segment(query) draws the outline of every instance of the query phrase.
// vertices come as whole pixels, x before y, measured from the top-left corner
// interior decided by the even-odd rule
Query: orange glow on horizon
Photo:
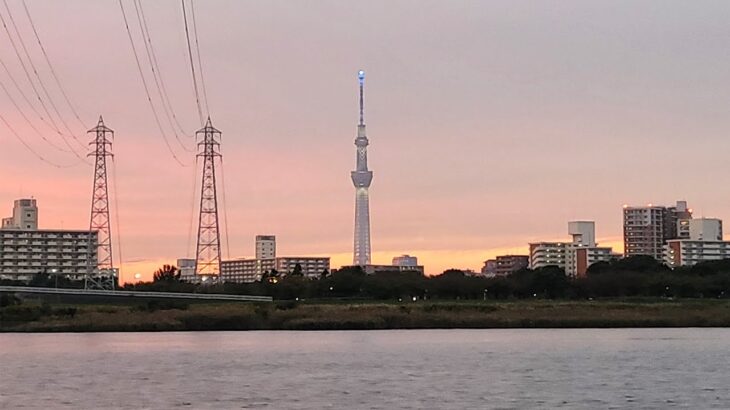
[[[469,269],[480,272],[484,261],[500,255],[528,255],[528,244],[488,249],[446,250],[379,251],[373,253],[373,264],[390,264],[394,256],[405,254],[418,257],[419,264],[424,266],[427,275],[437,275],[448,269],[454,268],[459,269]],[[124,263],[120,277],[120,283],[134,283],[136,273],[140,276],[139,281],[152,281],[153,272],[165,264],[176,265],[176,260],[158,258],[158,259]],[[336,269],[340,267],[352,264],[352,253],[319,254],[307,255],[308,256],[329,256],[331,260],[331,268]],[[623,241],[619,238],[608,238],[599,242],[599,246],[606,247],[612,247],[615,253],[623,254]]]

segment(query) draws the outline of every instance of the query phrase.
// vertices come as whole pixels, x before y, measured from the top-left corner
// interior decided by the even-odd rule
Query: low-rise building
[[[324,273],[328,273],[330,268],[330,257],[276,257],[276,270],[281,274],[285,275],[292,274],[295,270],[298,264],[301,268],[301,273],[308,278],[320,278]]]
[[[368,264],[363,266],[357,265],[350,265],[342,266],[339,270],[348,269],[356,269],[361,268],[363,272],[369,275],[377,274],[396,273],[400,273],[413,272],[421,274],[425,274],[424,266],[420,265],[414,266],[381,265],[372,264]]]
[[[298,257],[286,256],[280,257],[276,256],[276,237],[272,235],[257,235],[255,249],[256,259],[241,258],[221,261],[221,280],[225,282],[240,283],[250,283],[260,281],[264,275],[271,274],[285,276],[295,272],[297,265],[300,266],[302,275],[308,278],[320,278],[324,272],[329,272],[330,266],[330,257]]]
[[[484,264],[481,270],[481,276],[490,277],[492,277],[496,276],[496,271],[497,263],[496,259],[490,259],[485,261],[484,260]],[[529,256],[528,258],[528,268],[529,266]]]
[[[289,275],[294,273],[297,265],[299,265],[303,276],[309,278],[320,278],[324,272],[328,272],[330,268],[330,257],[278,257],[273,259],[247,259],[243,258],[231,260],[226,260],[221,262],[221,277],[224,282],[241,283],[249,283],[260,281],[264,274],[275,274],[283,276]]]
[[[529,265],[529,255],[502,255],[495,258],[496,259],[491,259],[484,262],[484,265],[481,271],[482,276],[489,277],[507,276],[515,272],[528,267]]]
[[[224,282],[239,283],[250,283],[260,281],[264,273],[270,273],[276,266],[276,259],[254,259],[238,258],[240,259],[227,260],[221,261],[221,278]]]
[[[418,266],[418,260],[416,256],[406,255],[400,255],[402,256],[397,256],[392,259],[392,265],[397,266],[408,266],[413,267]]]

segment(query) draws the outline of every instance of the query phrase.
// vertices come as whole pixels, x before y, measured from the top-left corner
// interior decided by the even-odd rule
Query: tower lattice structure
[[[196,132],[199,150],[197,157],[202,159],[202,177],[196,255],[196,274],[203,279],[210,278],[214,280],[220,279],[220,268],[221,254],[216,177],[216,159],[223,159],[220,152],[221,132],[212,126],[210,118],[208,118],[205,127]]]
[[[366,127],[364,121],[364,82],[365,76],[364,71],[358,71],[359,87],[359,120],[355,142],[357,149],[356,170],[351,172],[351,178],[356,189],[354,243],[353,264],[363,266],[371,263],[371,247],[369,201],[369,188],[371,184],[373,176],[373,172],[368,170],[367,161],[367,147],[369,143],[366,133]]]
[[[89,155],[95,158],[90,224],[90,231],[97,231],[97,247],[96,264],[92,253],[87,259],[87,273],[85,279],[85,289],[96,289],[113,290],[116,283],[116,274],[113,261],[110,211],[109,202],[107,168],[107,158],[112,158],[113,154],[111,149],[114,136],[114,131],[105,126],[102,118],[100,115],[97,126],[87,132],[93,135],[93,139],[90,145],[95,148]],[[90,245],[89,250],[94,248]]]

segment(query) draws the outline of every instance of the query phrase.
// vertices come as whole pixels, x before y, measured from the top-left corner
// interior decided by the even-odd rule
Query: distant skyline
[[[568,220],[595,220],[597,242],[621,251],[622,205],[669,204],[686,199],[696,215],[730,220],[730,191],[724,185],[730,148],[729,96],[730,92],[730,3],[713,1],[487,1],[323,1],[307,2],[218,0],[194,2],[212,124],[221,130],[229,239],[223,257],[252,256],[256,234],[276,234],[281,255],[332,255],[332,267],[351,263],[354,208],[351,179],[358,119],[357,70],[367,71],[367,115],[370,167],[377,175],[369,195],[373,263],[389,263],[392,257],[405,253],[417,256],[430,275],[452,267],[479,270],[484,260],[502,253],[526,253],[528,241],[565,240]],[[196,220],[191,224],[194,169],[175,164],[150,113],[117,2],[28,0],[29,10],[62,83],[81,114],[85,128],[75,122],[54,85],[19,1],[7,2],[35,63],[64,117],[83,141],[100,115],[115,133],[114,151],[119,213],[124,280],[139,272],[147,280],[158,265],[194,254]],[[39,200],[40,228],[88,229],[93,169],[89,165],[57,170],[36,159],[0,122],[0,215],[9,216],[14,199],[31,196]],[[189,71],[180,1],[142,1],[160,68],[174,108],[192,148],[192,133],[200,128]],[[75,157],[46,146],[0,91],[0,111],[41,155],[58,162],[73,162]],[[33,95],[4,32],[0,28],[0,56],[28,95]],[[167,126],[172,148],[190,164],[193,154],[181,149]],[[33,116],[33,123],[61,147],[61,139]],[[136,20],[129,20],[139,51],[143,51]],[[0,69],[0,82],[13,91],[6,73]],[[128,13],[135,11],[131,1],[125,1]],[[152,76],[143,54],[145,75]]]

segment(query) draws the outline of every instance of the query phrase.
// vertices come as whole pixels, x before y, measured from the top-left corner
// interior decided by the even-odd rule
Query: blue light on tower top
[[[364,82],[365,74],[366,73],[362,70],[358,71],[358,77],[361,84]]]

